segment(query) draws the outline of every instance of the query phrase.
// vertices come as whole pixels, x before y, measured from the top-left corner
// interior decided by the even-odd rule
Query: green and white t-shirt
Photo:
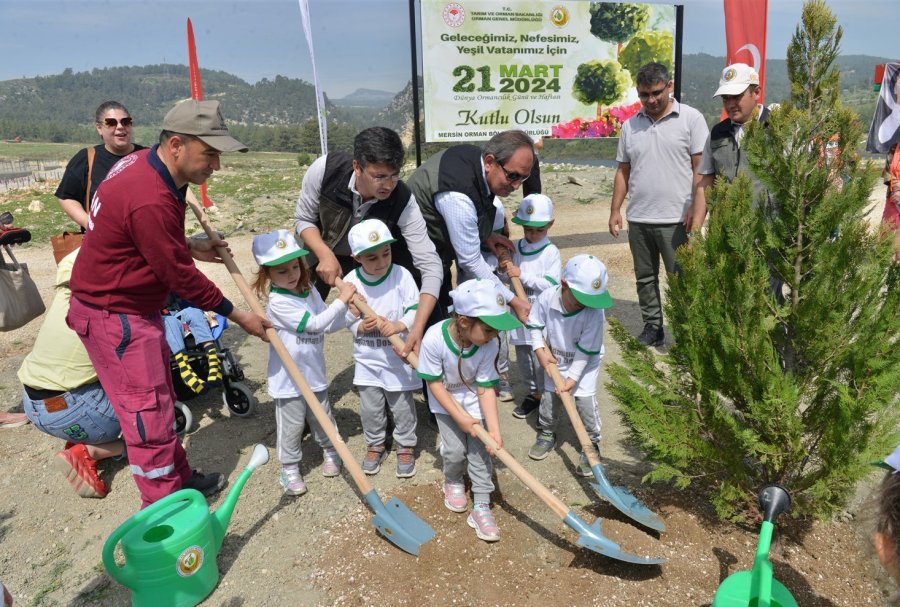
[[[348,307],[338,298],[327,307],[315,289],[310,289],[300,295],[272,286],[269,295],[267,314],[283,343],[313,392],[327,390],[324,350],[324,333],[337,331],[346,326],[345,315]],[[267,375],[268,393],[273,398],[297,398],[300,393],[274,349],[270,344]]]
[[[371,332],[360,332],[361,319],[349,315],[348,319],[353,337],[353,353],[355,361],[354,385],[380,387],[388,391],[407,391],[419,389],[422,385],[414,370],[396,355],[388,338],[382,336],[377,329]],[[392,264],[382,277],[374,277],[365,273],[360,267],[345,276],[344,281],[355,285],[358,293],[364,297],[368,305],[379,315],[391,321],[401,321],[408,328],[412,325],[418,305],[419,292],[411,273],[401,266]],[[405,340],[406,332],[399,334]]]
[[[540,241],[532,244],[523,238],[516,242],[513,262],[521,271],[520,279],[527,295],[529,303],[534,304],[540,294],[546,290],[559,284],[561,272],[561,261],[559,249],[546,237]],[[530,345],[530,337],[525,326],[509,332],[511,345]]]
[[[483,419],[477,394],[477,387],[491,388],[499,383],[499,376],[495,364],[498,353],[497,339],[482,346],[471,346],[463,351],[452,339],[449,332],[449,326],[452,321],[448,319],[429,328],[422,340],[419,356],[418,376],[426,381],[441,381],[447,390],[465,409],[474,419]],[[428,393],[430,411],[437,414],[446,414],[445,409],[436,401],[429,388]]]
[[[562,286],[557,286],[546,290],[538,297],[530,313],[527,324],[531,334],[531,343],[534,350],[545,346],[544,341],[548,343],[558,362],[559,371],[563,378],[571,378],[577,381],[573,396],[591,396],[595,394],[600,365],[604,353],[603,340],[605,313],[604,309],[585,308],[572,312],[566,312],[562,302]],[[545,389],[551,391],[554,385],[552,379],[545,373]]]

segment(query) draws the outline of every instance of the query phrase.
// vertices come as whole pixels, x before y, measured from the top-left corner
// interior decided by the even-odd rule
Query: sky
[[[296,0],[0,0],[0,80],[62,73],[65,68],[86,72],[94,68],[165,63],[187,64],[186,18],[192,18],[200,68],[224,70],[252,83],[279,75],[313,81],[312,66]],[[308,0],[317,67],[323,90],[332,98],[341,98],[360,87],[397,92],[411,79],[409,0]],[[900,58],[900,39],[896,34],[900,0],[830,0],[828,4],[843,28],[842,53]],[[725,56],[723,0],[683,0],[685,20],[684,52]],[[768,58],[782,58],[800,19],[802,0],[769,0]]]

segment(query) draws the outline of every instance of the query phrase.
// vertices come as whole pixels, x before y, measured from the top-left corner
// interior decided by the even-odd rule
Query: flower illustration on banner
[[[552,126],[551,131],[552,137],[562,139],[611,137],[615,137],[619,135],[623,123],[637,113],[641,106],[640,101],[633,104],[611,107],[604,109],[598,118],[590,119],[575,118],[568,122]]]

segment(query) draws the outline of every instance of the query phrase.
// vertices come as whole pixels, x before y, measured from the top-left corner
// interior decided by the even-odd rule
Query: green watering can
[[[218,510],[210,514],[205,497],[198,491],[191,489],[180,490],[152,504],[131,517],[111,534],[104,545],[102,555],[104,565],[111,577],[132,590],[132,606],[145,607],[165,605],[175,607],[190,607],[198,604],[212,592],[220,579],[216,559],[233,512],[241,491],[254,470],[268,461],[269,455],[265,446],[257,443],[248,463]],[[126,565],[119,567],[114,560],[114,550],[121,540]]]
[[[737,572],[729,576],[721,583],[714,596],[712,607],[798,607],[797,602],[785,586],[773,578],[772,565],[768,558],[776,517],[790,508],[790,497],[786,490],[778,485],[771,485],[764,488],[759,495],[759,502],[764,518],[761,528],[752,571]]]

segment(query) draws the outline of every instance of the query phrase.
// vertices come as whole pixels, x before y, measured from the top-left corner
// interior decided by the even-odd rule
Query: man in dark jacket
[[[417,349],[440,292],[442,277],[440,260],[431,241],[421,212],[410,190],[398,177],[404,161],[404,149],[399,136],[392,130],[382,127],[371,127],[360,132],[355,138],[353,155],[342,152],[332,152],[316,160],[309,168],[304,176],[294,216],[295,229],[305,248],[311,251],[309,265],[317,274],[316,287],[324,298],[337,278],[345,275],[358,265],[351,255],[347,235],[352,226],[368,218],[379,219],[385,223],[397,241],[392,246],[393,261],[411,272],[420,289],[420,297],[415,319],[407,335],[403,356]]]
[[[496,209],[493,204],[494,196],[505,197],[522,186],[526,194],[540,191],[539,180],[536,184],[536,163],[533,140],[522,131],[510,130],[496,134],[483,148],[466,144],[454,146],[436,154],[414,172],[408,182],[425,219],[429,234],[443,262],[444,276],[440,303],[444,310],[449,303],[450,265],[456,260],[458,270],[468,276],[500,282],[482,257],[481,247],[486,246],[496,251],[504,247],[512,251],[512,244],[509,239],[492,231]],[[506,299],[520,320],[526,321],[530,305],[501,284]]]
[[[758,119],[764,122],[767,112],[759,103],[760,81],[758,73],[751,67],[742,63],[736,63],[728,66],[724,69],[714,96],[721,97],[724,110],[728,117],[713,127],[705,145],[694,186],[694,202],[691,214],[690,224],[686,226],[688,230],[699,229],[705,220],[707,210],[704,189],[712,185],[717,175],[721,175],[729,182],[733,181],[739,172],[744,172],[754,180],[757,192],[763,189],[750,173],[745,154],[741,153],[740,144],[743,137],[743,128],[751,119],[759,107]]]

